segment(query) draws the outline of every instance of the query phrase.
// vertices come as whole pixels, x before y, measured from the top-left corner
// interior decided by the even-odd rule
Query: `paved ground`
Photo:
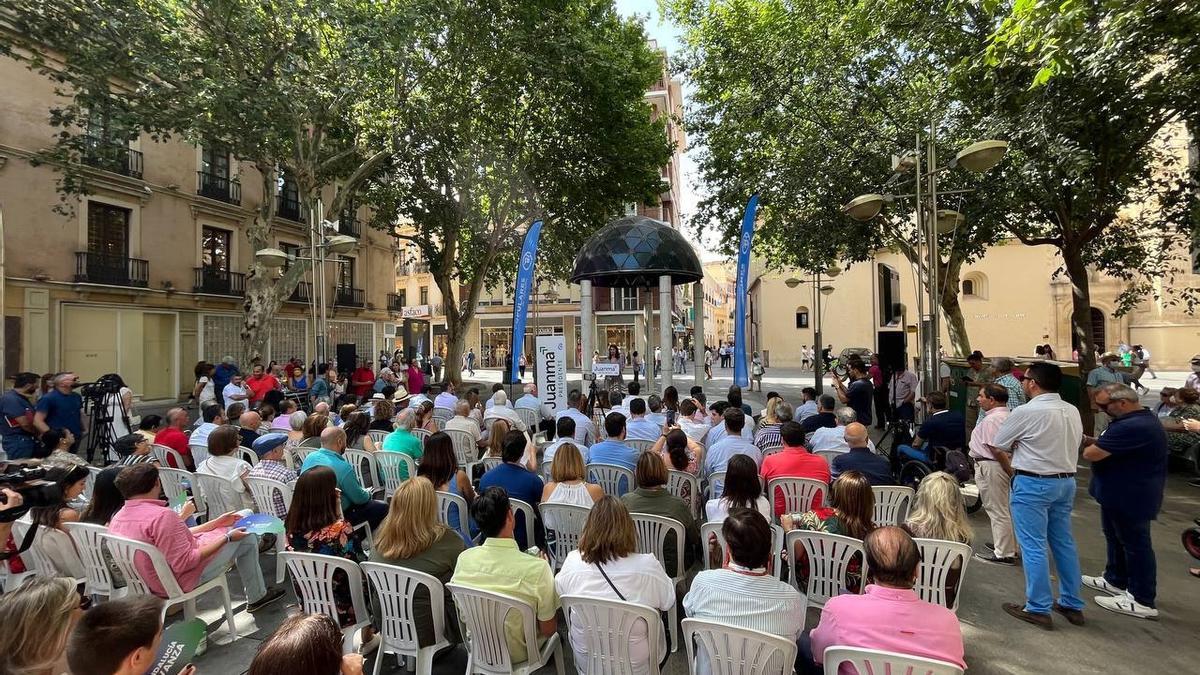
[[[1185,573],[1189,564],[1196,564],[1180,546],[1180,534],[1200,512],[1200,490],[1187,485],[1187,476],[1177,470],[1169,477],[1163,513],[1152,529],[1158,561],[1158,595],[1161,621],[1152,622],[1111,614],[1090,603],[1086,613],[1089,625],[1078,628],[1057,620],[1054,632],[1046,632],[1008,617],[999,607],[1002,602],[1023,600],[1023,580],[1020,569],[991,566],[974,561],[967,569],[959,612],[967,650],[967,661],[972,673],[1194,672],[1200,653],[1195,632],[1200,623],[1200,607],[1196,607],[1200,582]],[[254,617],[243,612],[238,615],[240,639],[230,644],[216,644],[196,662],[201,673],[243,673],[262,639],[294,608],[282,603]],[[1085,494],[1090,473],[1083,467],[1078,476],[1079,488],[1074,516],[1076,534],[1083,571],[1094,575],[1103,569],[1105,552],[1097,505]],[[811,376],[774,368],[764,388],[778,391],[790,400],[798,399],[800,387],[811,385]],[[435,663],[435,673],[463,673],[466,655],[460,649]],[[728,388],[731,371],[715,369],[716,378],[705,385],[711,397]],[[214,626],[221,616],[215,596],[202,601],[202,616]],[[1184,373],[1160,373],[1160,379],[1145,382],[1155,388],[1182,384]],[[979,544],[990,539],[986,516],[981,511],[972,516]],[[682,651],[672,656],[664,672],[673,675],[686,673],[686,658]],[[480,371],[474,380],[487,385],[499,380],[498,371]],[[274,555],[263,556],[264,573],[273,576]],[[213,632],[216,643],[229,641],[223,624]],[[756,392],[745,397],[757,410],[764,397]],[[384,663],[386,672],[400,672],[391,658]],[[230,586],[239,595],[241,586],[233,573]],[[807,626],[815,625],[819,612],[810,611]],[[691,385],[690,378],[676,386],[685,392]],[[1156,396],[1143,399],[1148,405]]]

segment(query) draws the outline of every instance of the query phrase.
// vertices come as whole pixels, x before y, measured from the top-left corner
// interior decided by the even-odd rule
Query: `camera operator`
[[[0,397],[0,412],[3,416],[3,422],[0,426],[0,439],[3,445],[3,449],[9,459],[17,460],[31,458],[35,455],[38,445],[35,437],[37,430],[34,424],[34,409],[32,398],[36,391],[39,377],[36,373],[22,372],[14,375],[14,387]]]
[[[64,428],[70,430],[75,438],[75,442],[71,447],[71,452],[77,454],[84,430],[83,398],[73,390],[79,381],[77,375],[70,371],[57,374],[53,380],[53,389],[37,400],[34,424],[39,434],[43,434],[53,428]]]
[[[25,509],[22,509],[23,503],[23,497],[17,492],[8,488],[0,488],[0,495],[3,495],[4,500],[0,505],[0,542],[7,541],[11,533],[11,524],[14,519],[10,520],[5,519],[6,512],[19,509],[24,513]]]

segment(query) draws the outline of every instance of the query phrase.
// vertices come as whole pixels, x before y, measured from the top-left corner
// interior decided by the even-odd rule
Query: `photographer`
[[[56,375],[53,379],[53,388],[37,401],[34,424],[39,434],[43,434],[53,428],[64,428],[70,430],[76,441],[69,450],[77,455],[84,430],[83,398],[73,390],[78,382],[78,377],[73,373],[68,371]]]
[[[18,493],[8,488],[0,488],[0,494],[4,498],[0,505],[0,542],[7,541],[11,534],[11,523],[16,517],[10,519],[6,517],[10,512],[19,510],[18,516],[24,513],[25,509],[22,509],[23,503],[23,497]]]
[[[0,428],[0,439],[7,457],[14,460],[27,459],[35,456],[38,444],[35,439],[37,432],[34,422],[34,410],[32,399],[37,387],[39,376],[33,373],[21,372],[14,375],[14,387],[0,397],[0,413],[4,418]]]

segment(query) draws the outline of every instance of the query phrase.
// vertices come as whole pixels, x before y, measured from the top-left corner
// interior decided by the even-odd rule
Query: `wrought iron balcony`
[[[198,171],[199,185],[197,193],[202,196],[240,206],[241,200],[241,189],[240,182],[230,179],[229,177],[202,171]]]
[[[233,272],[224,269],[212,267],[197,267],[195,271],[195,279],[193,292],[235,296],[243,296],[245,291],[245,274]]]
[[[338,286],[335,290],[334,306],[355,307],[365,307],[365,292],[363,289]]]
[[[277,216],[286,219],[298,222],[304,222],[304,211],[298,198],[292,197],[288,197],[281,192],[277,197]]]
[[[312,295],[312,285],[308,282],[299,282],[298,284],[287,299],[290,302],[302,302],[307,303],[311,301]]]
[[[132,149],[125,143],[93,136],[86,136],[82,158],[83,163],[93,167],[138,179],[143,178],[143,154],[139,151]]]
[[[342,211],[339,219],[338,228],[339,234],[345,235],[357,238],[361,237],[361,223],[352,210]]]
[[[89,283],[142,288],[148,287],[149,276],[148,271],[149,264],[147,260],[88,252],[77,252],[75,281],[81,283]]]
[[[387,305],[388,311],[396,312],[400,312],[404,305],[404,299],[399,294],[393,293],[389,293],[387,296]]]

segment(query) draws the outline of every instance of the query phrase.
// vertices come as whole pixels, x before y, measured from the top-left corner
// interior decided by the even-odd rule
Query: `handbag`
[[[668,625],[669,613],[660,612],[660,618],[663,624],[663,633],[666,644],[666,648],[659,664],[660,671],[664,667],[672,652],[671,632]],[[596,562],[596,566],[605,580],[621,601],[629,602],[611,580],[605,571],[602,565]]]

